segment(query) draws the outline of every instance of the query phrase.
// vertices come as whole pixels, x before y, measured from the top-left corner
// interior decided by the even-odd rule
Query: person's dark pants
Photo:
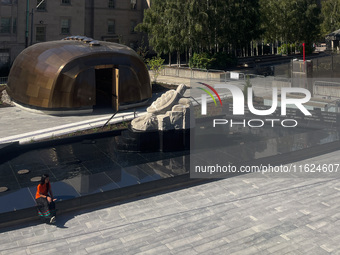
[[[48,203],[47,198],[43,198],[41,197],[37,199],[36,200],[38,212],[38,215],[44,219],[51,219],[52,216],[55,216],[56,212],[55,211],[55,204],[53,201],[50,203]]]

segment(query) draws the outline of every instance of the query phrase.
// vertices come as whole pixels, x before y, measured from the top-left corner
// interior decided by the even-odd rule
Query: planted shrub
[[[295,49],[295,44],[283,44],[279,47],[278,48],[278,54],[291,54],[293,53],[292,50],[294,51]]]
[[[154,57],[151,59],[147,59],[147,63],[151,71],[152,70],[154,72],[153,76],[153,82],[156,82],[157,78],[160,74],[161,72],[164,68],[163,64],[165,60],[159,57]]]
[[[194,53],[192,57],[189,61],[189,67],[192,68],[209,69],[210,65],[210,57],[208,53],[204,53],[198,54],[200,53]]]
[[[211,55],[207,53],[194,53],[192,58],[189,61],[189,66],[190,68],[211,69],[224,69],[236,66],[237,62],[237,58],[224,52],[221,52],[217,53],[213,54],[215,55]]]

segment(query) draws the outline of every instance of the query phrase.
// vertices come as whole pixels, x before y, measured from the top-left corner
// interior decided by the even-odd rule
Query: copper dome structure
[[[91,109],[96,106],[109,106],[115,110],[126,108],[145,103],[151,97],[152,92],[149,74],[145,65],[136,52],[124,45],[109,42],[97,41],[81,36],[72,36],[59,41],[39,43],[29,47],[20,53],[15,60],[11,69],[8,80],[8,92],[11,98],[18,104],[32,108],[48,110]]]

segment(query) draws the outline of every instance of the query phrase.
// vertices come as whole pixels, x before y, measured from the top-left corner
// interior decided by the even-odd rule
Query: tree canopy
[[[322,22],[321,25],[321,35],[324,36],[336,30],[340,29],[340,0],[327,0],[322,2],[321,17]]]
[[[260,0],[261,9],[260,14],[262,22],[262,27],[264,32],[263,37],[269,41],[279,40],[280,41],[289,43],[304,42],[310,44],[319,37],[320,9],[317,4],[317,0],[297,0],[293,1],[289,0]]]
[[[310,44],[320,37],[320,8],[317,4],[317,0],[219,0],[153,0],[150,8],[145,10],[143,23],[139,24],[136,29],[145,32],[149,35],[150,44],[157,54],[189,52],[189,56],[194,53],[205,53],[213,54],[221,51],[231,53],[248,48],[252,41],[259,40],[271,43],[278,41],[286,43],[305,43]],[[340,12],[333,11],[331,21],[323,18],[323,32],[338,25],[333,20],[338,17]],[[326,8],[340,8],[340,0],[326,0]]]

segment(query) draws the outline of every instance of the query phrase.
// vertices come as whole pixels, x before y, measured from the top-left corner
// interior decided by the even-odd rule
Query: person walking
[[[42,174],[40,183],[37,187],[36,198],[37,207],[38,211],[38,215],[44,219],[46,223],[46,221],[52,224],[56,222],[56,218],[55,203],[56,199],[54,199],[48,174]]]

